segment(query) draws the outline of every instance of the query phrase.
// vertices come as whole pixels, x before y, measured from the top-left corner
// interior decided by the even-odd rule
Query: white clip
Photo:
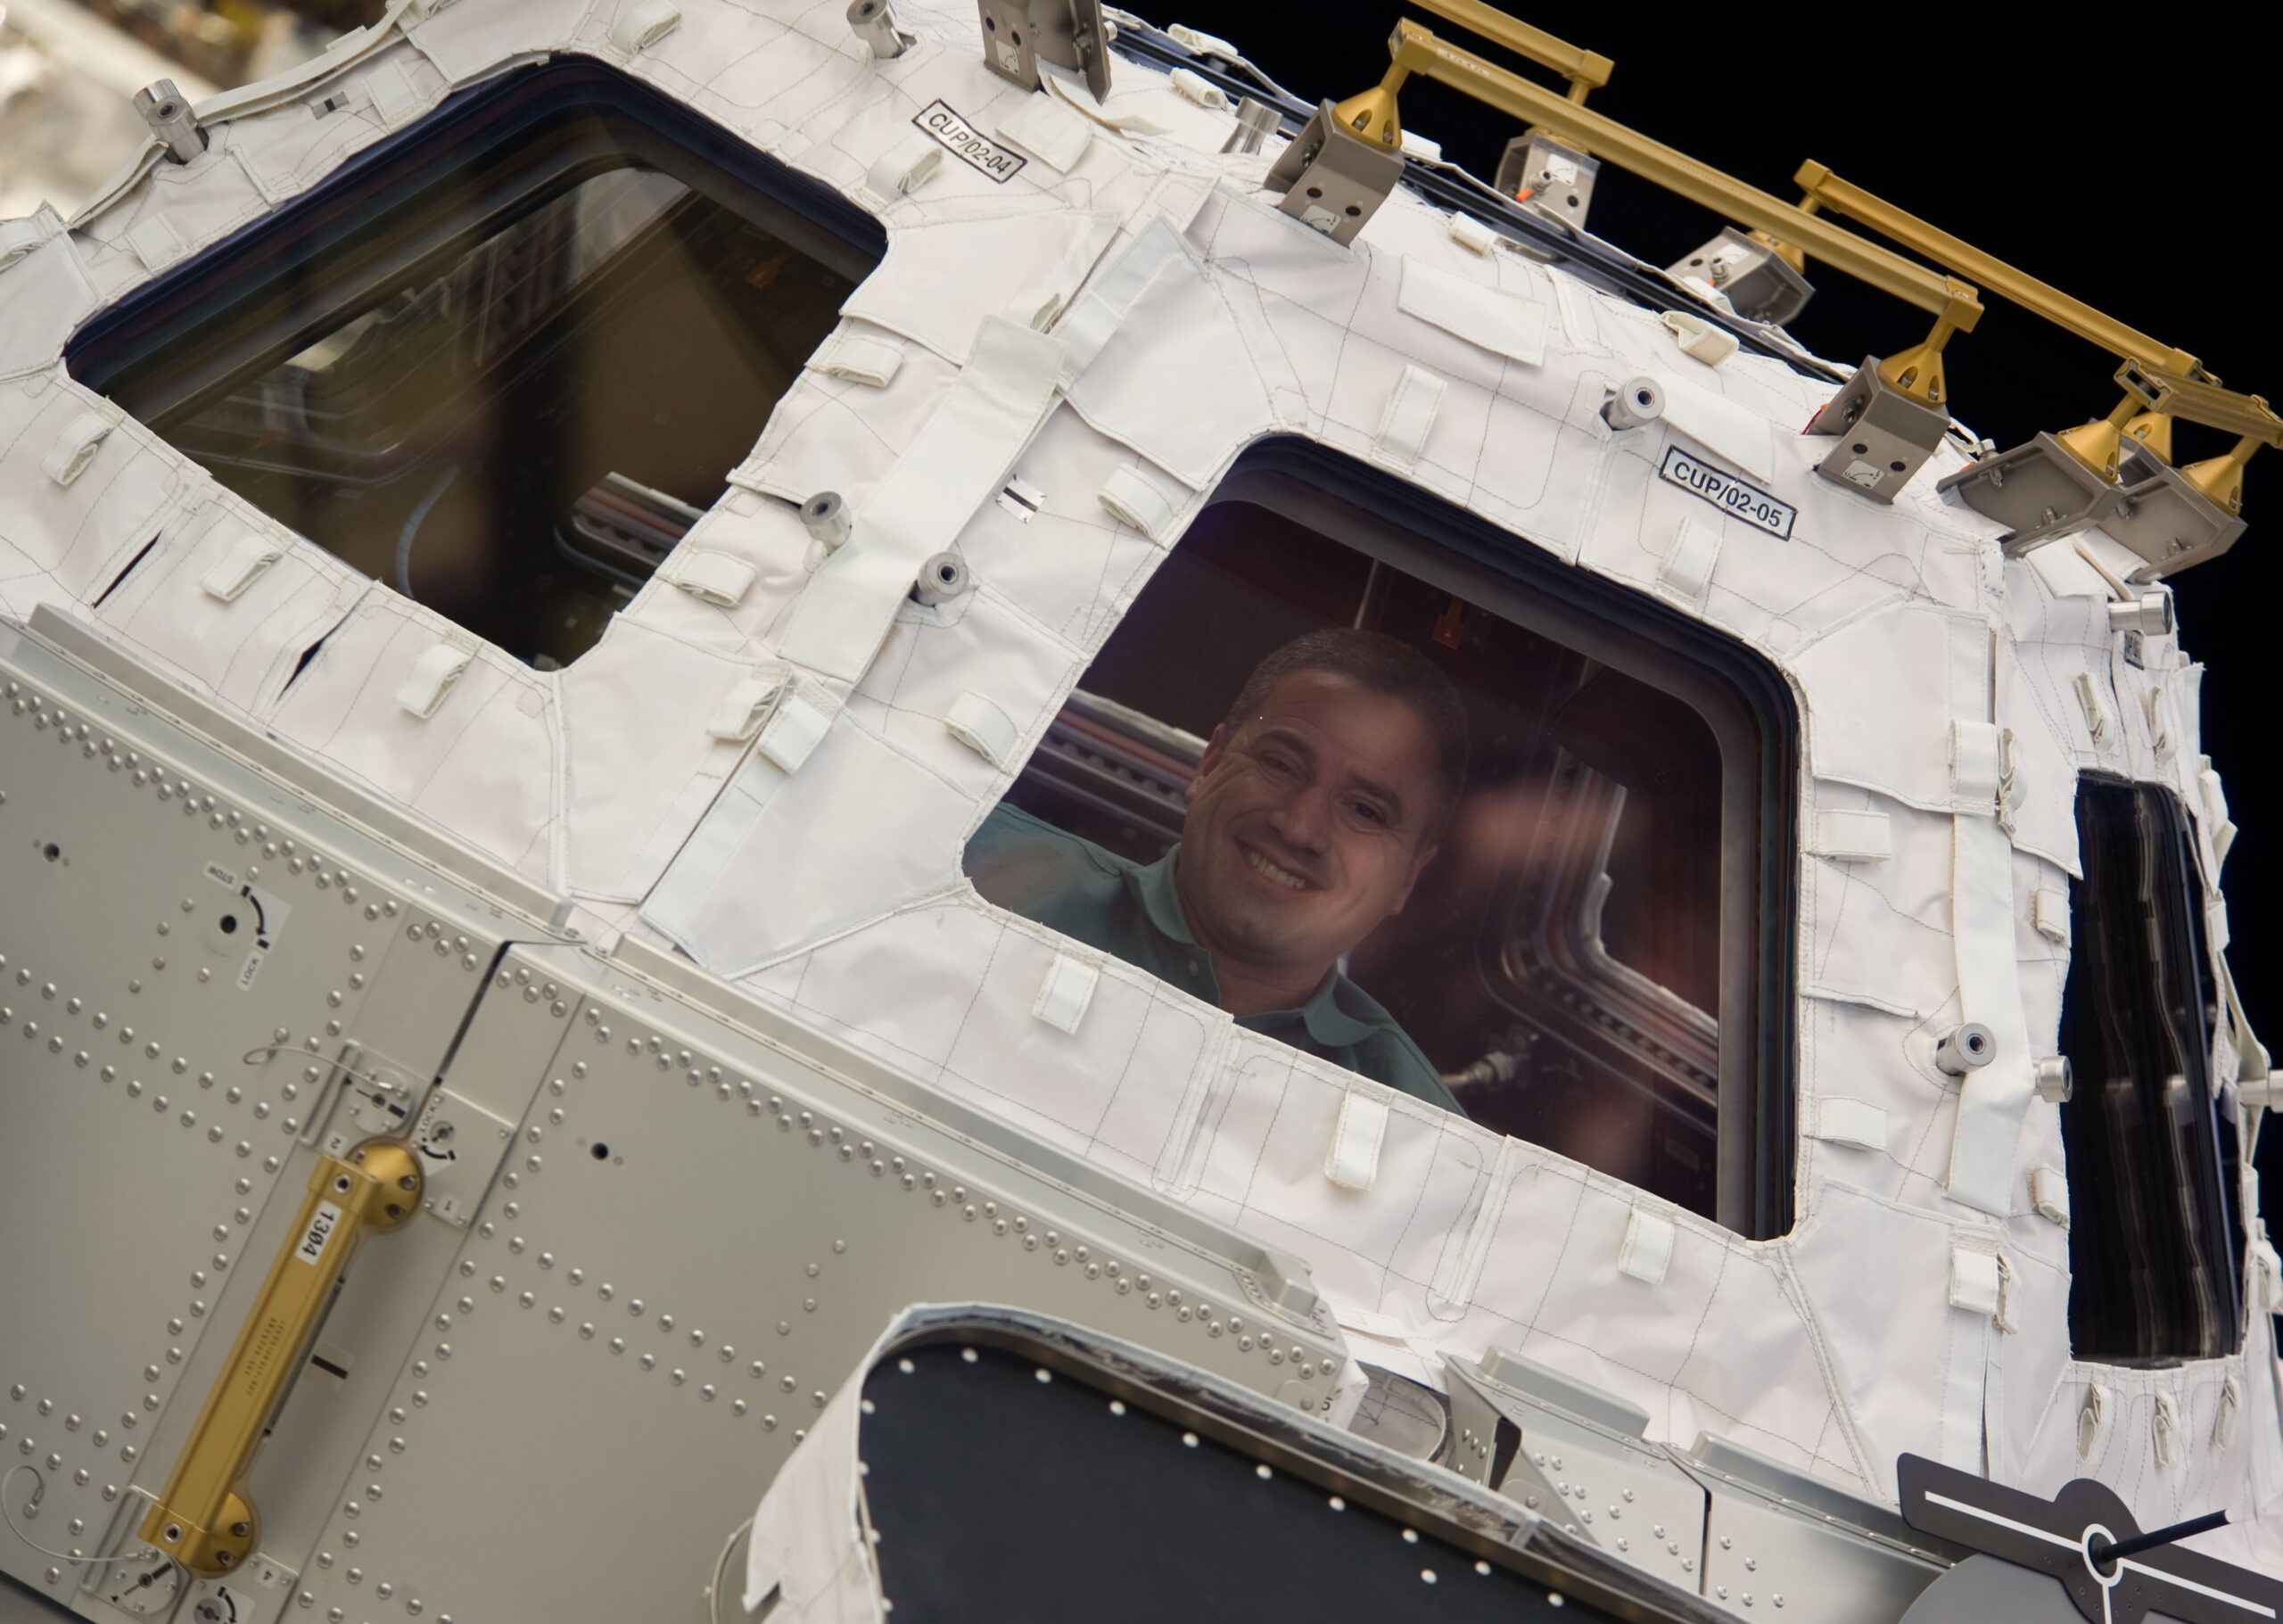
[[[2229,1448],[2234,1442],[2237,1421],[2242,1405],[2242,1388],[2236,1376],[2229,1374],[2224,1380],[2217,1405],[2212,1439],[2214,1447],[2222,1450]]]
[[[1008,116],[997,120],[997,134],[1058,172],[1067,173],[1082,159],[1092,138],[1093,122],[1043,89],[1021,102]]]
[[[930,136],[916,134],[893,145],[867,172],[866,188],[885,202],[917,190],[935,172],[944,155],[944,149]]]
[[[2079,1415],[2077,1428],[2077,1451],[2081,1461],[2091,1462],[2101,1445],[2113,1413],[2114,1400],[2110,1389],[2098,1383],[2089,1384],[2085,1400]]]
[[[1373,454],[1408,471],[1415,466],[1433,423],[1446,385],[1443,380],[1413,363],[1406,363],[1387,400],[1374,439]]]
[[[2079,672],[2074,678],[2074,688],[2091,740],[2097,744],[2105,737],[2108,719],[2099,698],[2094,678],[2088,672]]]
[[[432,716],[473,659],[473,650],[448,643],[438,643],[426,649],[417,659],[394,697],[399,706],[416,718],[425,720]]]
[[[2065,948],[2070,944],[2072,938],[2070,903],[2067,892],[2058,887],[2040,887],[2033,892],[2032,901],[2032,923],[2040,935]]]
[[[117,425],[118,419],[108,412],[92,408],[75,416],[42,461],[43,473],[60,486],[69,486],[82,474],[94,458],[103,441]]]
[[[764,757],[787,773],[796,772],[828,732],[839,707],[828,700],[820,701],[811,684],[804,682],[788,683],[760,732],[755,747]]]
[[[1446,218],[1447,233],[1453,240],[1471,251],[1485,255],[1491,253],[1499,235],[1483,222],[1463,211],[1454,210]]]
[[[1175,506],[1155,483],[1128,466],[1114,469],[1097,495],[1100,505],[1115,517],[1136,530],[1153,541],[1162,543],[1169,538],[1175,515]]]
[[[2065,1175],[2062,1169],[2041,1164],[2030,1168],[2028,1177],[2032,1207],[2042,1217],[2064,1229],[2068,1228],[2071,1221],[2070,1195]]]
[[[1100,979],[1100,966],[1068,952],[1058,952],[1048,970],[1034,1005],[1034,1013],[1037,1019],[1073,1035],[1078,1031]]]
[[[1869,1102],[1843,1097],[1822,1097],[1814,1101],[1811,1134],[1815,1138],[1872,1150],[1885,1150],[1888,1143],[1888,1113],[1883,1108]]]
[[[2000,1310],[2001,1281],[1999,1257],[1995,1252],[1967,1245],[1961,1237],[1953,1239],[1949,1298],[1949,1307],[1994,1319]]]
[[[1207,109],[1216,111],[1225,110],[1229,105],[1227,96],[1219,87],[1191,70],[1185,68],[1175,68],[1170,75],[1171,85],[1174,91],[1187,100]]]
[[[240,537],[221,559],[201,578],[200,586],[206,594],[226,603],[234,601],[249,585],[283,556],[283,545],[260,532],[250,532]]]
[[[885,387],[896,375],[904,358],[904,347],[900,342],[885,336],[852,333],[845,327],[837,329],[812,358],[808,365],[829,376],[846,379],[873,387]]]
[[[1390,1112],[1382,1091],[1377,1093],[1361,1081],[1351,1081],[1342,1101],[1324,1169],[1328,1180],[1343,1188],[1359,1191],[1369,1191],[1375,1178],[1378,1159]]]
[[[1727,329],[1685,311],[1669,310],[1661,313],[1661,321],[1672,334],[1682,352],[1709,366],[1717,366],[1737,351],[1740,341]]]
[[[994,766],[1005,765],[1019,739],[1019,731],[1011,717],[997,703],[972,690],[963,690],[951,705],[945,717],[945,725],[951,735]]]
[[[2154,1455],[2155,1464],[2160,1468],[2169,1468],[2175,1463],[2176,1445],[2180,1431],[2180,1419],[2177,1401],[2171,1393],[2159,1392],[2155,1395],[2152,1421]]]
[[[2001,739],[1999,728],[1993,723],[1957,720],[1951,723],[1950,754],[1954,801],[1961,809],[1995,814],[2003,775]]]
[[[741,601],[757,574],[755,566],[729,554],[705,548],[678,548],[659,573],[673,585],[708,604],[722,607],[732,607]]]
[[[1694,606],[1702,603],[1720,548],[1721,536],[1718,525],[1701,522],[1693,516],[1684,515],[1677,526],[1669,548],[1659,565],[1659,585],[1670,596]]]
[[[652,46],[673,29],[681,20],[680,8],[670,0],[641,0],[640,4],[627,5],[612,26],[608,36],[620,51],[631,55]]]
[[[170,221],[164,215],[153,213],[124,234],[124,242],[148,270],[156,272],[181,257],[185,245]]]
[[[727,742],[744,742],[754,738],[767,720],[775,701],[786,687],[787,672],[782,666],[772,669],[765,668],[733,684],[716,708],[706,727],[710,737]]]
[[[1619,1273],[1648,1284],[1661,1284],[1668,1272],[1677,1232],[1672,1218],[1637,1204],[1629,1210],[1616,1263]]]
[[[1892,859],[1892,819],[1886,812],[1869,810],[1826,809],[1817,812],[1811,846],[1812,853],[1837,861],[1883,861]]]

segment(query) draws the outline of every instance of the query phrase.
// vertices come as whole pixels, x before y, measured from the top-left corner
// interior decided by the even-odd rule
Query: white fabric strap
[[[626,5],[608,32],[613,44],[628,54],[638,53],[657,43],[678,25],[682,16],[680,8],[670,0],[640,0],[637,3]]]
[[[44,474],[60,486],[70,486],[94,459],[102,441],[117,425],[118,419],[107,412],[92,409],[78,414],[59,437],[41,464]]]
[[[1114,469],[1097,495],[1100,505],[1117,519],[1136,530],[1152,541],[1163,543],[1170,537],[1176,515],[1175,504],[1151,481],[1129,466]]]
[[[2065,1230],[2069,1225],[2071,1217],[2070,1195],[2065,1174],[2061,1168],[2041,1164],[2032,1167],[2028,1175],[2032,1208],[2048,1221]]]
[[[1073,1035],[1078,1031],[1099,982],[1100,971],[1097,964],[1067,952],[1057,952],[1034,1003],[1034,1013],[1037,1019]]]
[[[2177,1400],[2171,1393],[2160,1391],[2155,1395],[2152,1417],[2153,1449],[2155,1465],[2167,1469],[2173,1465],[2180,1452],[2180,1423]]]
[[[1888,1114],[1883,1108],[1867,1101],[1840,1097],[1825,1097],[1814,1101],[1811,1135],[1817,1139],[1873,1150],[1884,1150],[1887,1147]]]
[[[1956,810],[1972,811],[1987,815],[1994,812],[2002,774],[2001,742],[1999,727],[1988,722],[1955,720],[1951,722],[1950,755],[1954,804]]]
[[[51,205],[42,204],[37,211],[29,216],[0,222],[0,271],[5,268],[54,236],[62,227],[62,220]]]
[[[1070,306],[1054,328],[1054,336],[1065,346],[1064,382],[1074,380],[1092,361],[1158,276],[1178,265],[1196,275],[1196,267],[1177,229],[1163,218],[1153,218],[1118,257],[1101,270],[1090,288]]]
[[[756,576],[755,565],[726,553],[712,549],[683,548],[675,549],[659,573],[667,581],[707,604],[730,608],[741,601]]]
[[[999,316],[984,318],[967,367],[858,515],[851,539],[820,565],[794,606],[778,653],[826,677],[853,682],[861,680],[888,631],[926,558],[946,547],[966,519],[1001,488],[1007,473],[1052,403],[1065,352],[1059,342]]]
[[[764,758],[787,773],[796,772],[826,735],[840,706],[812,683],[798,680],[787,684],[758,736],[755,747]]]
[[[945,726],[952,736],[994,766],[1004,766],[1011,757],[1021,734],[1013,719],[997,703],[974,690],[963,690],[953,701],[945,716]]]
[[[916,133],[894,144],[872,165],[866,177],[865,188],[885,203],[919,189],[936,170],[945,154],[945,149],[930,136]]]
[[[2000,1308],[2001,1278],[1998,1256],[1994,1251],[1969,1244],[1963,1237],[1953,1237],[1949,1295],[1950,1307],[1994,1318]]]
[[[2040,935],[2065,948],[2073,940],[2069,897],[2066,891],[2056,887],[2040,887],[2033,893],[2032,902],[2032,924]]]
[[[1531,366],[1544,360],[1548,316],[1543,304],[1455,275],[1408,254],[1403,259],[1397,305],[1403,311],[1492,352]]]
[[[420,109],[422,100],[402,62],[390,59],[378,63],[364,76],[363,82],[375,111],[385,126],[392,129],[416,114]]]
[[[1219,87],[1191,69],[1176,67],[1170,75],[1170,83],[1173,89],[1186,100],[1212,111],[1224,111],[1229,105],[1227,96]]]
[[[2074,547],[2065,540],[2037,545],[2025,554],[2023,558],[2049,592],[2057,598],[2079,596],[2107,598],[2110,594],[2106,581]]]
[[[1814,854],[1842,861],[1884,861],[1892,857],[1892,819],[1885,811],[1828,809],[1817,812],[1811,845]]]
[[[233,601],[254,581],[283,556],[283,545],[263,533],[251,532],[242,536],[201,579],[200,587],[208,595],[226,603]]]
[[[1637,1204],[1630,1209],[1620,1242],[1616,1265],[1620,1274],[1649,1284],[1661,1284],[1668,1273],[1677,1234],[1676,1224],[1670,1216]]]
[[[125,243],[148,270],[155,272],[170,264],[183,254],[185,244],[170,221],[164,215],[153,214],[145,218],[125,234]]]
[[[2035,1096],[2033,1068],[2016,959],[2011,840],[1991,818],[1961,815],[1953,818],[1953,927],[1963,1018],[1987,1026],[1995,1039],[1995,1058],[1963,1077],[1945,1191],[1951,1199],[1993,1216],[2008,1216],[2018,1188],[2015,1153],[2030,1102]]]
[[[2090,737],[2097,745],[2106,735],[2107,724],[2106,712],[2100,700],[2095,680],[2089,673],[2081,672],[2075,675],[2073,686]]]
[[[1413,363],[1406,363],[1386,402],[1374,439],[1374,455],[1407,471],[1414,467],[1430,433],[1446,387],[1443,380]]]
[[[2223,1451],[2232,1447],[2235,1440],[2237,1423],[2242,1406],[2242,1389],[2237,1376],[2230,1374],[2224,1378],[2217,1405],[2212,1437],[2213,1447]]]
[[[1731,400],[1710,387],[1661,367],[1652,374],[1665,395],[1662,420],[1668,426],[1754,477],[1767,482],[1774,476],[1774,442],[1771,424],[1756,411]]]
[[[767,720],[774,704],[785,688],[788,673],[782,665],[762,669],[735,683],[717,705],[706,727],[711,737],[727,742],[746,742],[754,738]]]
[[[1737,351],[1740,341],[1727,330],[1691,313],[1669,309],[1661,314],[1661,322],[1672,334],[1681,351],[1694,359],[1715,367]]]
[[[2101,1383],[2090,1383],[2088,1388],[2085,1400],[2080,1411],[2077,1427],[2077,1452],[2081,1461],[2089,1461],[2095,1458],[2104,1442],[2115,1407],[2112,1390]]]
[[[1092,138],[1093,127],[1091,121],[1044,90],[1031,95],[995,125],[998,135],[1059,172],[1067,173],[1083,157]]]
[[[1705,523],[1691,515],[1684,515],[1659,568],[1660,586],[1669,595],[1693,606],[1701,603],[1710,582],[1722,542],[1718,524]]]
[[[1499,235],[1483,222],[1463,211],[1454,210],[1446,218],[1450,238],[1472,252],[1488,255],[1492,252]]]
[[[810,359],[808,366],[831,377],[841,378],[875,387],[884,387],[892,381],[902,364],[906,349],[902,342],[886,335],[853,333],[843,325]]]
[[[1335,1185],[1357,1191],[1369,1191],[1373,1182],[1390,1109],[1383,1094],[1372,1092],[1370,1084],[1351,1081],[1342,1101],[1325,1166],[1326,1177]]]
[[[1175,23],[1168,26],[1166,31],[1169,37],[1195,54],[1217,57],[1231,62],[1241,62],[1245,60],[1237,47],[1225,39],[1183,24]]]
[[[421,654],[394,696],[398,705],[414,717],[424,720],[432,716],[473,659],[473,650],[449,643],[439,642]]]

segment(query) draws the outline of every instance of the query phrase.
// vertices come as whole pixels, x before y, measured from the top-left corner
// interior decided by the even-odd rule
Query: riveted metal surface
[[[317,1612],[375,1612],[381,1590],[456,1618],[648,1616],[705,1572],[738,1506],[750,1505],[891,1319],[909,1303],[952,1299],[1007,1303],[1094,1327],[1321,1414],[1345,1358],[1336,1329],[1292,1277],[1299,1313],[1265,1304],[1290,1265],[1098,1169],[1043,1176],[1043,1147],[756,1009],[738,1023],[621,964],[573,948],[516,948],[507,952],[444,1080],[529,1078],[534,1089],[508,1156],[300,1584]],[[554,1540],[563,1528],[620,1529],[608,1539]],[[501,1551],[546,1546],[545,1562],[501,1561]]]
[[[295,1210],[317,1153],[310,1142],[346,1073],[385,1066],[419,1094],[432,1083],[505,939],[546,934],[539,919],[499,900],[530,887],[468,856],[452,877],[328,803],[313,771],[290,779],[256,762],[258,739],[112,655],[102,672],[42,636],[0,626],[0,1047],[7,1078],[0,1120],[0,1460],[33,1468],[11,1484],[11,1502],[41,1545],[95,1554],[132,1538],[130,1506],[161,1483]],[[368,1371],[363,1381],[297,1386],[246,1481],[261,1515],[264,1566],[294,1572],[460,1238],[449,1224],[423,1220],[376,1244],[326,1323],[326,1344]],[[0,1567],[39,1595],[66,1600],[87,1571],[5,1541]],[[286,1591],[258,1587],[261,1603],[283,1605]]]

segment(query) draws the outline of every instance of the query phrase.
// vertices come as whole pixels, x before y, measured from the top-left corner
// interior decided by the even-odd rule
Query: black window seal
[[[498,212],[528,205],[532,171],[511,161],[527,144],[557,138],[556,177],[622,168],[631,157],[783,234],[797,248],[860,282],[886,257],[886,234],[877,219],[835,190],[787,167],[688,106],[598,60],[566,56],[524,66],[455,93],[424,118],[352,155],[314,187],[167,271],[93,317],[72,335],[63,357],[73,377],[108,396],[121,379],[156,361],[125,405],[144,421],[175,411],[267,358],[284,359],[340,315],[344,296],[367,293],[376,278],[462,243]],[[368,256],[345,291],[323,285],[309,274],[317,257],[356,244]],[[499,184],[440,211],[438,195],[484,161],[506,164]],[[284,293],[286,315],[246,326],[265,302]],[[549,137],[568,114],[589,115],[586,129]],[[389,241],[391,224],[415,227],[411,241]]]
[[[1725,1227],[1754,1240],[1786,1234],[1794,1222],[1795,1108],[1793,1076],[1799,721],[1793,688],[1774,664],[1751,647],[1644,594],[1567,564],[1524,538],[1430,492],[1304,438],[1275,435],[1249,447],[1207,500],[1252,502],[1615,668],[1690,705],[1711,730],[1723,755],[1720,1076],[1715,1216]],[[1753,762],[1749,773],[1724,770],[1739,758]]]

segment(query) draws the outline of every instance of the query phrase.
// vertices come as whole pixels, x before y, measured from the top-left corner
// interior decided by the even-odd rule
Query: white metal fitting
[[[957,598],[967,591],[970,583],[968,569],[963,558],[956,552],[945,551],[933,556],[919,572],[911,596],[923,606],[934,606]]]
[[[2034,1077],[2036,1091],[2040,1098],[2056,1105],[2066,1103],[2073,1098],[2073,1080],[2072,1066],[2067,1057],[2056,1055],[2040,1059],[2035,1064]]]
[[[1959,1076],[1990,1064],[1996,1055],[1995,1037],[1986,1025],[1968,1021],[1941,1038],[1935,1048],[1935,1061],[1939,1068],[1948,1075]]]
[[[2160,636],[2171,633],[2174,628],[2172,598],[2169,591],[2145,592],[2131,602],[2111,602],[2106,608],[2112,631]]]
[[[1628,379],[1606,396],[1599,413],[1611,430],[1621,432],[1654,423],[1662,417],[1666,404],[1661,388],[1654,378],[1644,374]]]
[[[829,550],[836,549],[849,539],[852,526],[846,506],[838,492],[827,490],[813,496],[802,505],[799,511],[802,521],[812,535]]]

